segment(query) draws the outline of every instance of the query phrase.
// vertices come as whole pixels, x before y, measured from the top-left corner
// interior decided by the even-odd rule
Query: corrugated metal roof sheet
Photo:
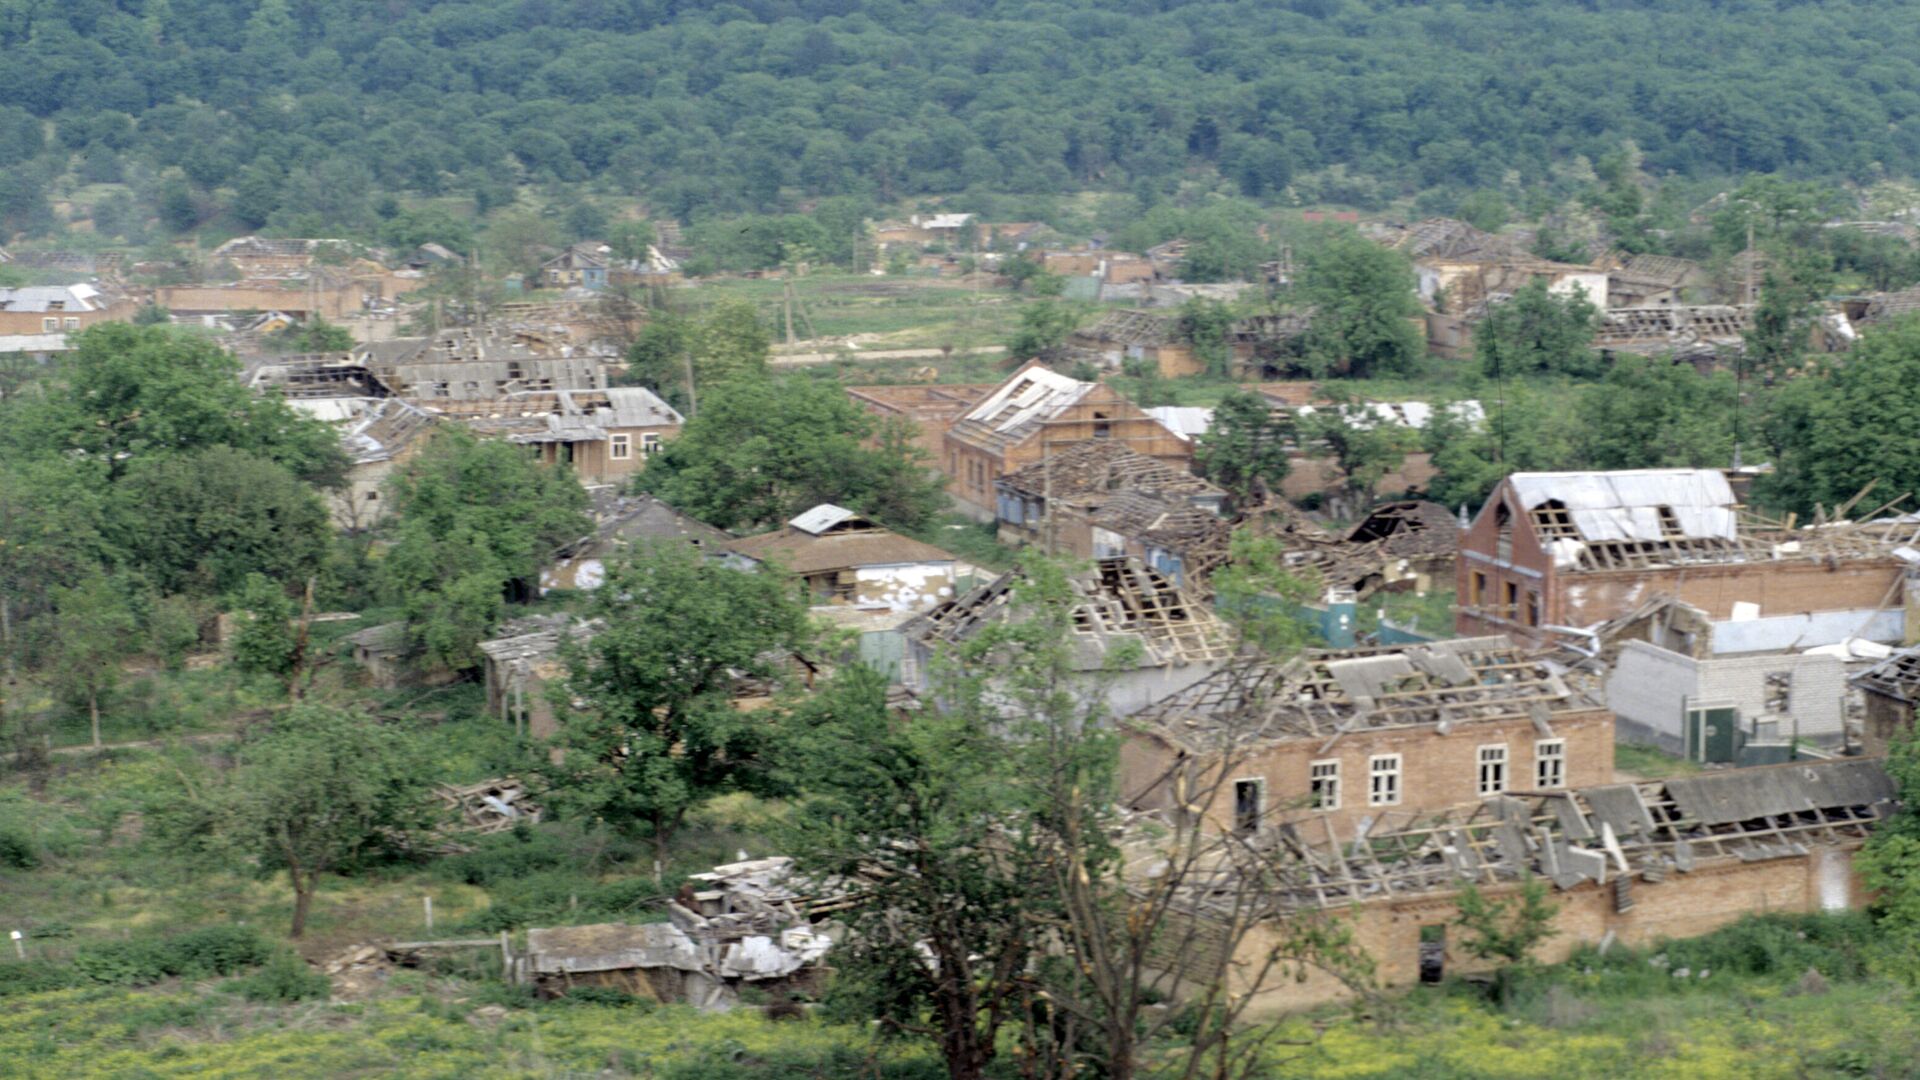
[[[791,519],[789,525],[798,530],[815,535],[823,533],[835,526],[860,516],[854,511],[829,503],[818,505]]]
[[[1895,798],[1895,786],[1878,760],[1852,759],[1723,772],[1665,781],[1665,789],[1685,817],[1707,825],[1727,824],[1824,808],[1870,805]]]
[[[1551,501],[1563,504],[1582,539],[1591,542],[1628,540],[1651,542],[1675,539],[1664,530],[1659,508],[1667,507],[1685,538],[1715,538],[1732,540],[1736,537],[1735,500],[1724,475],[1713,469],[1677,469],[1579,473],[1514,473],[1509,479],[1522,504],[1531,511]]]
[[[1157,406],[1143,410],[1184,441],[1196,436],[1205,435],[1210,429],[1214,413],[1213,409],[1203,407]]]

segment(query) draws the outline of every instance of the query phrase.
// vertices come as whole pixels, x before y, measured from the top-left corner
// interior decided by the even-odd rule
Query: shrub
[[[75,956],[71,966],[90,981],[118,985],[147,985],[173,976],[200,977],[229,974],[265,963],[273,954],[267,943],[250,927],[208,927],[173,937],[137,939],[86,946]]]
[[[288,950],[276,954],[255,973],[229,983],[229,988],[236,990],[249,1002],[288,1003],[328,997],[331,991],[331,981],[322,973],[314,969],[297,955]]]
[[[35,869],[40,864],[40,851],[32,838],[23,832],[8,828],[0,828],[0,867],[27,870]]]
[[[0,961],[0,998],[16,995],[41,993],[81,986],[87,981],[85,977],[69,966],[43,961]]]

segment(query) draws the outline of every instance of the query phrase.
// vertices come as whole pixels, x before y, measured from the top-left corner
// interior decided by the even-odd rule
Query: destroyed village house
[[[883,421],[896,420],[912,425],[915,445],[926,452],[928,461],[938,463],[944,459],[946,434],[956,421],[997,388],[997,384],[953,384],[909,383],[899,384],[847,387],[846,392],[854,403]]]
[[[636,546],[684,544],[711,557],[720,557],[734,538],[721,530],[681,513],[652,495],[621,496],[612,485],[593,489],[595,530],[555,552],[553,560],[540,574],[541,591],[553,589],[591,590],[600,587],[606,580],[607,564]]]
[[[1131,558],[1106,558],[1068,577],[1076,598],[1071,611],[1073,629],[1069,642],[1074,669],[1084,674],[1086,693],[1100,693],[1107,715],[1124,716],[1202,679],[1233,656],[1234,640],[1229,628],[1210,608],[1158,572]],[[983,628],[1025,617],[1024,573],[1017,569],[940,605],[901,627],[908,648],[901,681],[911,691],[922,695],[932,688],[930,677],[937,655],[972,640]],[[1133,662],[1126,670],[1112,671],[1112,660],[1123,647]]]
[[[129,320],[138,306],[129,298],[104,292],[94,285],[77,284],[69,286],[0,287],[0,335],[32,335],[75,332],[104,322]]]
[[[432,401],[433,410],[462,423],[481,436],[499,438],[534,448],[540,460],[550,465],[565,465],[584,483],[618,482],[644,469],[646,460],[678,433],[684,421],[680,414],[651,391],[641,387],[616,387],[598,390],[562,390],[512,393],[493,399]]]
[[[937,461],[949,479],[949,490],[964,512],[980,520],[993,520],[996,508],[996,483],[1000,477],[1046,457],[1071,444],[1092,439],[1111,439],[1142,455],[1187,469],[1193,447],[1104,383],[1078,381],[1035,362],[1024,367],[954,422],[944,438],[944,452]]]
[[[1608,272],[1608,299],[1612,306],[1624,308],[1680,306],[1711,284],[1711,275],[1698,263],[1677,257],[1646,254],[1637,254],[1629,257]]]
[[[1920,647],[1908,647],[1894,653],[1886,659],[1851,678],[1850,685],[1861,692],[1864,705],[1864,721],[1860,740],[1863,753],[1872,756],[1886,756],[1895,741],[1912,732],[1916,703],[1920,703]]]
[[[209,262],[230,264],[244,278],[264,278],[288,276],[308,269],[321,260],[344,264],[356,255],[356,245],[342,239],[287,239],[244,236],[227,241],[215,249],[209,257]]]
[[[1656,596],[1671,596],[1704,611],[1710,620],[1769,619],[1827,612],[1875,613],[1900,595],[1906,564],[1892,554],[1892,535],[1862,526],[1754,534],[1743,532],[1727,477],[1717,470],[1659,469],[1584,473],[1515,473],[1497,486],[1461,540],[1456,629],[1462,634],[1506,633],[1521,642],[1544,643],[1558,628],[1585,629],[1626,614]]]
[[[1183,587],[1197,588],[1211,571],[1225,562],[1231,527],[1220,517],[1226,493],[1213,484],[1178,467],[1141,454],[1113,440],[1087,440],[1004,476],[996,483],[998,538],[1013,546],[1033,545],[1081,560],[1133,555]]]
[[[1246,657],[1126,718],[1122,751],[1122,786],[1128,803],[1139,809],[1174,810],[1186,805],[1220,831],[1260,837],[1282,830],[1345,835],[1390,811],[1436,811],[1510,793],[1563,790],[1611,781],[1614,746],[1613,716],[1603,705],[1567,683],[1545,659],[1526,656],[1503,637],[1482,637],[1373,649],[1313,650],[1285,662]]]
[[[1745,333],[1753,327],[1751,306],[1677,306],[1621,307],[1603,312],[1593,347],[1604,354],[1668,355],[1708,370],[1724,351],[1745,349]]]
[[[900,611],[919,611],[953,600],[956,586],[956,559],[951,553],[887,530],[857,512],[823,503],[792,519],[780,530],[732,541],[727,550],[757,566],[773,566],[799,577],[816,603],[835,603]]]
[[[425,403],[495,399],[520,391],[599,390],[609,386],[604,366],[600,359],[563,350],[562,355],[541,355],[504,332],[464,328],[445,331],[434,337],[394,339],[360,345],[353,350],[353,358],[382,379],[390,393]]]
[[[1636,948],[1703,935],[1752,914],[1843,911],[1864,906],[1869,898],[1854,872],[1853,857],[1875,826],[1894,810],[1895,787],[1878,760],[1842,759],[1705,773],[1695,776],[1488,797],[1443,814],[1384,812],[1362,828],[1339,829],[1329,817],[1259,838],[1242,865],[1261,875],[1272,920],[1289,920],[1317,913],[1336,914],[1356,945],[1373,960],[1376,984],[1388,988],[1438,981],[1448,972],[1489,970],[1457,939],[1458,897],[1470,883],[1491,903],[1508,902],[1529,877],[1552,882],[1552,935],[1534,951],[1538,962],[1561,963],[1581,948],[1613,942]],[[1309,1008],[1352,997],[1350,986],[1313,969],[1300,980],[1275,980],[1258,989],[1248,1013],[1259,1016]],[[1180,906],[1201,920],[1225,921],[1243,891],[1216,877],[1185,893]],[[1259,928],[1238,944],[1244,968],[1255,971],[1276,937]]]
[[[298,411],[311,412],[299,406],[348,401],[355,406],[350,417],[337,422],[342,446],[349,460],[345,486],[327,495],[336,528],[356,532],[376,525],[386,515],[386,485],[393,472],[415,456],[427,441],[436,417],[395,397],[379,399],[306,399],[288,402]]]

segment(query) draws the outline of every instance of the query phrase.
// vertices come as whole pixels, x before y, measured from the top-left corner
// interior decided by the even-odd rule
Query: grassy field
[[[1909,1077],[1920,1046],[1908,988],[1871,971],[1873,927],[1862,916],[1752,919],[1708,938],[1639,951],[1588,952],[1525,979],[1507,1007],[1495,1006],[1477,983],[1457,982],[1290,1021],[1265,1054],[1265,1076],[1359,1080],[1784,1080],[1823,1077]],[[719,1016],[641,1003],[540,1003],[487,979],[403,969],[363,1001],[269,1005],[247,1000],[240,979],[177,981],[142,990],[105,986],[11,995],[0,1013],[0,1072],[19,1077],[521,1077],[601,1076],[685,1080],[820,1078],[928,1080],[945,1075],[930,1045],[881,1040],[865,1025],[810,1019],[774,1021],[751,1009]],[[1010,1042],[993,1076],[1020,1076]]]
[[[1007,290],[964,284],[954,280],[915,276],[881,277],[835,273],[816,273],[790,279],[796,301],[795,336],[809,343],[801,351],[832,352],[854,343],[852,351],[952,348],[959,351],[1004,344],[1016,326],[1022,299]],[[672,293],[674,300],[699,308],[728,299],[742,299],[754,304],[773,333],[777,348],[784,347],[787,280],[727,279],[701,282]],[[803,312],[814,334],[802,322]]]

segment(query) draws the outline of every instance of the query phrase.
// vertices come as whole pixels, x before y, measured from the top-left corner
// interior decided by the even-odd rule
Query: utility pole
[[[695,390],[694,369],[691,349],[687,348],[683,353],[688,401],[687,417],[691,419],[697,410],[697,400]]]

